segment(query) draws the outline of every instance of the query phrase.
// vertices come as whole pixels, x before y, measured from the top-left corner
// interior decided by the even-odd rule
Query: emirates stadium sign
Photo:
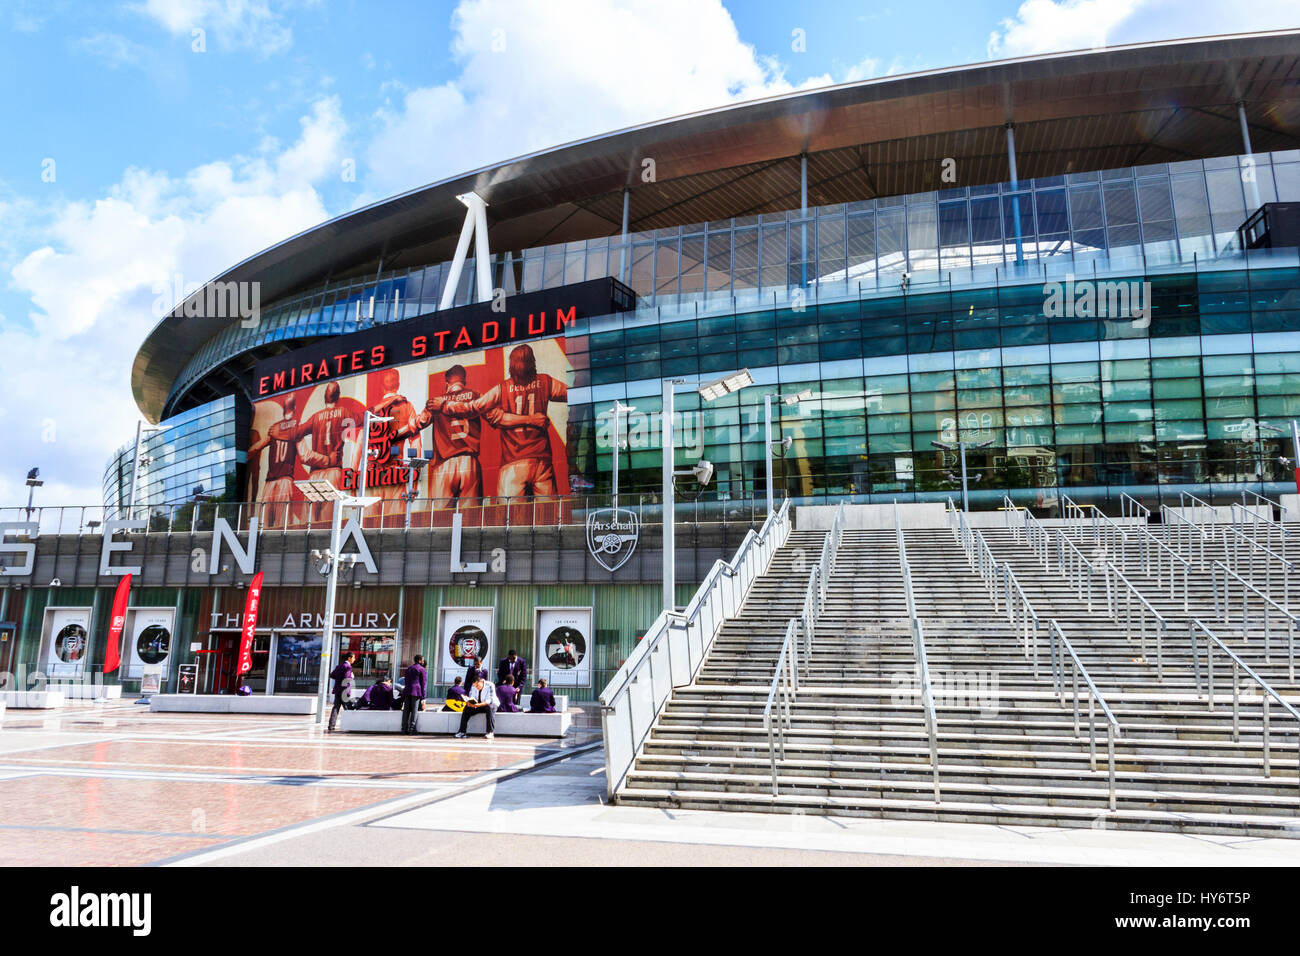
[[[252,385],[255,399],[314,384],[417,361],[562,334],[579,320],[633,309],[636,295],[625,285],[609,277],[531,293],[524,293],[439,311],[345,335],[331,337],[294,351],[265,359],[254,365]]]

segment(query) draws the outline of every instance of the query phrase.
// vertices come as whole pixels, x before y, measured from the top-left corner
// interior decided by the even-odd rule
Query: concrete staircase
[[[1116,809],[1110,810],[1104,722],[1098,719],[1095,769],[1090,753],[1086,695],[1076,730],[1072,693],[1064,704],[1053,688],[1045,638],[1040,641],[1037,668],[1017,629],[992,611],[988,592],[948,530],[907,531],[906,542],[937,712],[941,797],[935,802],[928,736],[915,688],[916,655],[907,614],[894,531],[845,531],[811,658],[804,663],[774,795],[763,711],[788,620],[801,610],[807,571],[821,552],[822,533],[796,531],[755,584],[739,616],[724,625],[695,684],[675,690],[616,797],[620,803],[689,808],[787,812],[1034,825],[1147,829],[1276,836],[1300,835],[1299,726],[1276,704],[1270,708],[1271,777],[1263,776],[1262,703],[1253,683],[1243,683],[1237,733],[1233,733],[1229,672],[1220,657],[1214,707],[1197,695],[1181,597],[1172,602],[1119,552],[1112,557],[1174,629],[1163,645],[1164,676],[1157,679],[1150,634],[1147,661],[1119,623],[1106,619],[1103,598],[1089,613],[1064,577],[1048,571],[1009,530],[982,532],[1000,561],[1009,561],[1041,620],[1056,619],[1123,729],[1114,742]],[[1300,701],[1300,687],[1288,676],[1284,642],[1275,643],[1268,663],[1258,641],[1224,629],[1215,632],[1278,690]],[[1188,613],[1214,620],[1199,573]]]

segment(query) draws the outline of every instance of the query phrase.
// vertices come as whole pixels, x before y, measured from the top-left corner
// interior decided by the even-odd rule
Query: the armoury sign
[[[632,510],[619,508],[607,508],[590,511],[586,525],[586,538],[589,551],[595,560],[608,571],[614,572],[630,559],[639,541],[640,525],[638,514]]]
[[[617,280],[606,278],[530,293],[523,293],[436,312],[340,336],[256,363],[253,372],[254,400],[297,388],[406,363],[542,337],[561,335],[581,319],[629,310],[635,303],[635,293]]]

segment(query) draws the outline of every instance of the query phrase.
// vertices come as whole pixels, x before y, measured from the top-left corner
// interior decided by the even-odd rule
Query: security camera
[[[784,451],[787,452],[792,448],[793,440],[791,436],[787,436],[782,439],[780,443]]]
[[[61,582],[59,578],[55,577],[50,582],[49,587],[61,587]]]

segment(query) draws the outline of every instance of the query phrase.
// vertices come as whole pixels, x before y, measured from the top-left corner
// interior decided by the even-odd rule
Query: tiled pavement
[[[562,748],[559,742],[535,742],[517,738],[415,738],[323,734],[312,718],[211,715],[156,715],[128,700],[51,712],[6,711],[0,730],[0,865],[141,865],[225,847],[270,833],[389,806],[404,806],[451,792],[477,777],[509,767],[523,767]],[[563,746],[573,746],[592,735],[581,731]]]
[[[590,721],[564,744],[513,739],[322,736],[311,718],[152,715],[130,701],[69,710],[53,718],[9,711],[0,724],[0,865],[337,865],[360,862],[388,865],[445,865],[471,855],[481,863],[515,867],[541,859],[570,864],[627,865],[931,865],[935,864],[1294,865],[1300,860],[1300,841],[1207,837],[1125,831],[1075,830],[653,809],[606,805],[603,755]]]

